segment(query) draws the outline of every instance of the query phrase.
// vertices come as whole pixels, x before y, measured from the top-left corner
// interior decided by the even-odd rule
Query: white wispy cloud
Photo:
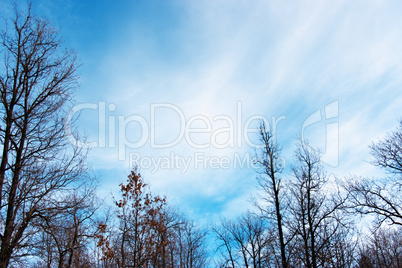
[[[76,95],[81,102],[116,104],[116,109],[105,114],[117,122],[119,116],[139,115],[149,123],[151,103],[169,103],[180,109],[187,120],[194,115],[203,115],[214,123],[213,128],[222,127],[223,122],[213,122],[213,116],[226,115],[237,124],[238,101],[242,102],[242,126],[251,115],[262,115],[268,118],[286,116],[278,125],[278,138],[286,158],[290,164],[295,137],[301,133],[303,122],[316,111],[335,101],[339,102],[339,117],[309,126],[307,133],[312,144],[325,148],[326,123],[339,122],[339,165],[329,171],[339,176],[351,173],[372,174],[376,170],[366,162],[370,157],[367,145],[381,137],[396,126],[401,113],[402,61],[401,3],[397,1],[295,1],[288,2],[270,1],[171,1],[158,9],[154,5],[139,1],[110,6],[102,2],[93,11],[81,10],[89,5],[72,1],[64,12],[43,0],[44,12],[63,25],[67,39],[66,46],[72,44],[83,62],[81,77],[83,85]],[[208,213],[232,215],[249,206],[245,199],[256,188],[255,171],[251,168],[220,170],[192,166],[183,174],[177,169],[162,169],[154,174],[149,170],[144,170],[145,178],[150,180],[156,191],[168,194],[176,205],[190,204],[195,205],[194,214],[200,217]],[[172,148],[154,149],[147,143],[140,148],[126,151],[149,157],[167,157],[172,152],[187,157],[194,157],[194,153],[201,152],[208,156],[222,157],[255,152],[243,142],[242,146],[222,149],[212,148],[196,150],[183,140]],[[121,174],[129,171],[129,159],[118,162],[118,149],[100,149],[93,149],[91,160],[107,182],[116,181],[111,172],[118,169]],[[157,135],[158,141],[168,141],[176,137],[181,123],[174,111],[161,111],[158,116]],[[125,130],[128,139],[132,141],[142,136],[139,124],[130,123]],[[208,140],[208,134],[199,137],[200,141]],[[329,133],[328,137],[332,137],[337,133]],[[108,18],[106,23],[100,15]],[[98,129],[93,129],[95,138]]]

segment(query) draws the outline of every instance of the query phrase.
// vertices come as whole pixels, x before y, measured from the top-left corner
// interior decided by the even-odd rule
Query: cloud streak
[[[138,115],[150,121],[150,105],[154,103],[169,103],[179,108],[187,119],[201,114],[213,122],[214,116],[225,115],[237,123],[244,124],[246,119],[254,115],[287,117],[278,124],[278,138],[286,158],[291,161],[294,139],[301,131],[303,123],[312,113],[335,101],[339,102],[339,116],[330,122],[339,122],[339,165],[329,171],[340,176],[365,170],[367,176],[374,170],[364,161],[369,159],[367,144],[393,129],[400,115],[402,76],[402,16],[402,4],[396,1],[374,1],[369,4],[364,1],[296,1],[284,3],[276,1],[202,1],[171,1],[160,5],[150,1],[137,1],[110,5],[102,1],[83,4],[74,0],[63,10],[55,4],[47,5],[50,1],[41,0],[39,4],[51,20],[61,25],[63,34],[67,37],[65,45],[74,47],[83,64],[81,79],[83,84],[76,96],[80,102],[105,102],[116,106],[115,111],[107,111],[107,116],[123,116]],[[249,207],[246,201],[256,187],[254,170],[245,168],[222,170],[194,168],[182,174],[177,170],[160,170],[155,175],[143,170],[145,176],[158,191],[168,193],[175,204],[191,209],[190,204],[196,206],[193,213],[200,218],[206,215],[236,214],[239,206]],[[164,149],[153,149],[149,144],[129,151],[155,157],[166,156],[172,152],[189,157],[200,151],[209,156],[231,157],[235,154],[254,153],[253,149],[243,143],[241,147],[220,149],[214,148],[199,150],[193,148],[183,140],[175,147]],[[129,160],[118,162],[116,149],[97,148],[92,151],[91,160],[107,185],[116,180],[109,170],[118,170],[122,173],[129,171]],[[180,126],[177,115],[170,111],[159,115],[158,138],[168,140],[174,138]],[[325,147],[325,122],[311,126],[309,139],[318,146]],[[132,141],[140,136],[142,130],[134,123],[127,126],[126,134]],[[242,122],[237,121],[238,100],[242,106]],[[80,123],[85,126],[85,120],[91,120],[91,115]],[[223,123],[215,122],[215,127],[221,127]],[[98,129],[91,129],[95,137]],[[92,4],[95,10],[89,10]]]

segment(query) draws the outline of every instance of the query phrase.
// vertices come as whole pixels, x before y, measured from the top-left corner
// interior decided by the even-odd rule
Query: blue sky
[[[235,159],[254,155],[254,149],[247,144],[247,140],[256,141],[253,132],[246,136],[243,131],[248,118],[262,116],[277,126],[277,137],[282,147],[288,170],[291,166],[295,138],[303,134],[310,144],[323,150],[329,173],[341,177],[351,174],[366,176],[380,175],[378,171],[367,163],[370,159],[368,145],[395,128],[401,116],[402,58],[402,1],[230,1],[61,1],[37,0],[33,2],[35,14],[47,17],[62,33],[65,47],[75,49],[80,63],[80,87],[76,93],[76,105],[95,105],[96,109],[83,108],[78,125],[80,132],[88,136],[88,141],[98,141],[89,158],[90,163],[102,182],[98,192],[102,197],[117,192],[119,183],[127,178],[133,158],[160,161],[168,159],[170,163],[163,167],[140,167],[143,175],[157,194],[167,195],[170,202],[197,219],[212,219],[221,216],[234,217],[251,206],[247,200],[256,192],[255,172],[251,166],[234,167]],[[208,128],[209,121],[211,129],[203,133],[191,133],[166,148],[154,148],[149,137],[153,131],[156,143],[167,144],[180,136],[181,130]],[[0,0],[0,15],[6,18],[13,12],[8,1]],[[183,171],[180,166],[175,166],[172,154],[177,158],[190,160],[190,167]],[[146,142],[138,148],[125,148],[124,143],[133,144],[142,139]],[[212,159],[230,162],[218,168],[208,162]],[[214,136],[214,132],[228,127],[233,121],[234,129]],[[150,126],[153,106],[155,126]],[[249,129],[256,127],[256,120],[251,120]],[[204,145],[209,148],[196,148],[192,143]],[[106,138],[104,146],[99,141]]]

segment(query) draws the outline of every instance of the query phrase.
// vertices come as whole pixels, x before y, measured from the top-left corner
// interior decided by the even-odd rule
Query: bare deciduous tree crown
[[[4,65],[1,69],[0,78],[1,97],[0,102],[0,138],[2,142],[2,155],[0,167],[0,236],[1,240],[0,267],[6,267],[16,252],[22,253],[25,249],[27,240],[35,239],[35,226],[48,215],[61,211],[68,205],[63,200],[73,188],[90,180],[85,163],[86,152],[79,148],[71,146],[64,136],[63,119],[71,103],[72,91],[77,85],[77,65],[74,53],[62,48],[58,33],[52,27],[48,21],[39,19],[31,14],[31,6],[26,13],[20,12],[15,6],[15,18],[8,22],[8,27],[1,34],[1,55]]]

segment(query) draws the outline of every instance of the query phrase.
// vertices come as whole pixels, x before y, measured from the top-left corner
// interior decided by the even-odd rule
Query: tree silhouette
[[[4,63],[0,76],[0,135],[2,155],[0,166],[0,237],[1,241],[0,258],[0,267],[6,267],[15,254],[23,257],[29,249],[31,237],[36,234],[38,223],[50,211],[63,211],[66,204],[58,201],[69,191],[81,184],[91,180],[84,162],[86,154],[84,149],[72,146],[64,135],[64,119],[71,104],[72,91],[77,85],[76,66],[74,53],[62,49],[58,34],[51,26],[49,22],[32,16],[30,6],[26,13],[20,13],[15,5],[15,17],[1,35],[1,53]]]

